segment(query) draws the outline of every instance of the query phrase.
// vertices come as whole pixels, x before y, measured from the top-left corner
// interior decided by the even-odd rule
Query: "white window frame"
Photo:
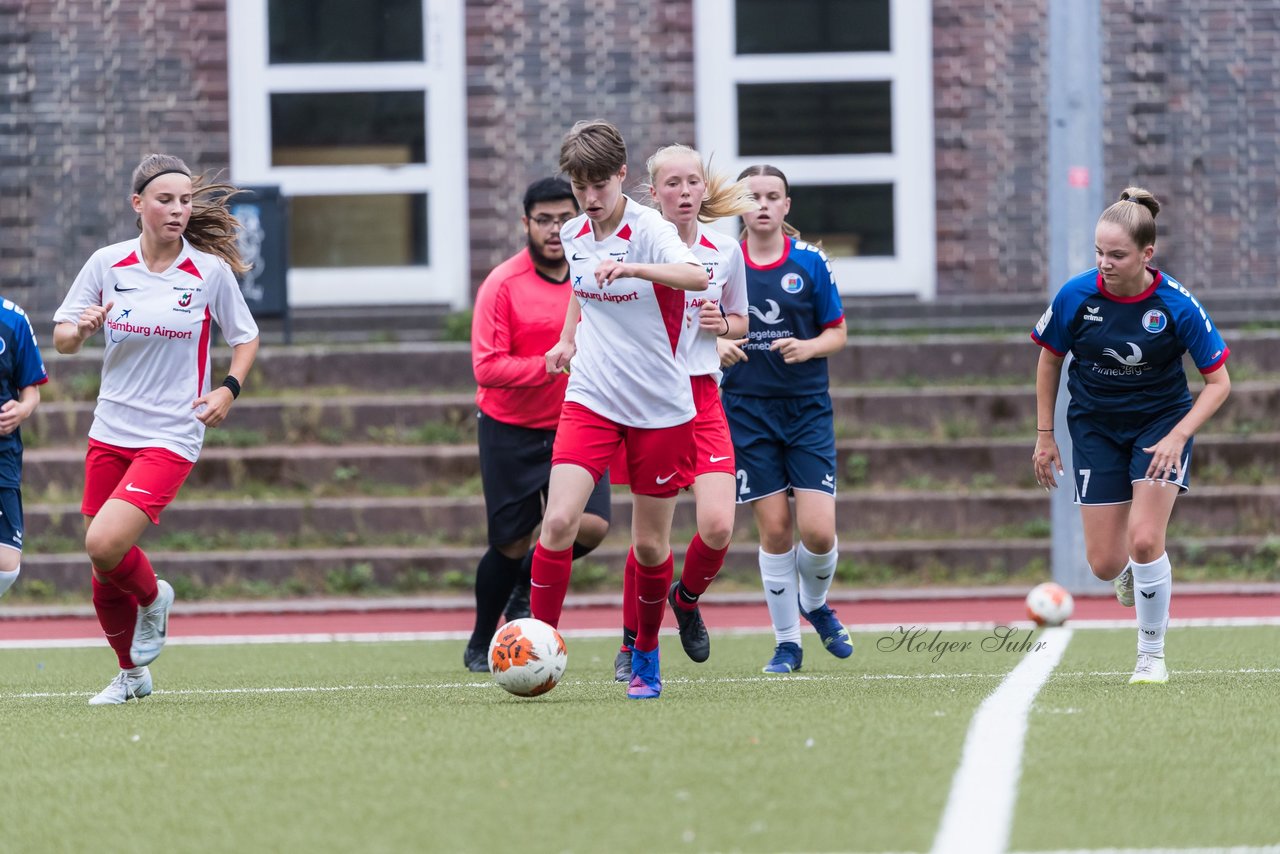
[[[890,52],[735,55],[735,0],[694,0],[696,116],[698,146],[704,155],[714,155],[714,163],[736,175],[741,169],[763,159],[782,170],[792,186],[819,185],[893,184],[894,190],[894,225],[895,257],[832,257],[832,266],[840,292],[852,295],[912,294],[931,301],[936,292],[935,177],[932,81],[932,21],[930,0],[890,0]],[[890,81],[893,154],[743,157],[738,154],[737,85],[760,83],[882,81]]]
[[[291,269],[287,277],[290,307],[395,304],[448,304],[457,310],[471,303],[467,231],[467,174],[464,0],[422,0],[425,62],[269,65],[267,3],[263,0],[228,0],[228,61],[230,120],[230,170],[233,183],[279,185],[283,196],[427,193],[427,266],[315,268]],[[275,93],[395,91],[418,90],[426,92],[426,165],[272,166],[269,98]]]

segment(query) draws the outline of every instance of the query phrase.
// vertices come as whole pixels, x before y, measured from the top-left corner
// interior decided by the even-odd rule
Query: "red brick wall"
[[[467,89],[470,119],[468,131],[472,285],[474,289],[491,268],[524,243],[518,222],[524,189],[530,181],[557,172],[559,145],[564,132],[578,119],[606,118],[619,126],[629,146],[628,189],[646,179],[644,161],[659,146],[675,142],[695,144],[693,112],[692,0],[467,0]]]
[[[137,234],[128,196],[131,172],[143,155],[154,150],[178,154],[194,169],[223,169],[228,163],[225,10],[224,0],[132,0],[123,3],[80,0],[0,0],[0,162],[3,181],[0,220],[0,291],[29,308],[39,324],[56,307],[87,257],[99,246]]]

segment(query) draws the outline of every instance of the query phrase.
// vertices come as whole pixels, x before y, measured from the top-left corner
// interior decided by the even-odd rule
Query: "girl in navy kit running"
[[[846,659],[854,650],[849,635],[826,602],[837,564],[835,489],[836,455],[827,359],[846,343],[844,313],[827,258],[819,248],[804,242],[784,220],[790,208],[789,185],[780,169],[760,164],[743,171],[758,206],[744,215],[750,328],[746,339],[720,342],[722,362],[726,367],[722,397],[737,457],[737,503],[751,503],[760,537],[759,565],[777,645],[765,673],[789,673],[802,668],[801,615],[815,627],[828,653]],[[795,548],[793,527],[798,527],[801,543]],[[794,519],[788,493],[795,493]]]
[[[1176,497],[1187,489],[1194,433],[1218,410],[1229,394],[1228,348],[1204,308],[1179,282],[1149,265],[1155,250],[1158,202],[1147,190],[1130,186],[1099,218],[1095,233],[1097,267],[1072,278],[1062,287],[1032,332],[1032,339],[1042,347],[1036,375],[1038,429],[1033,465],[1038,483],[1052,489],[1065,473],[1052,425],[1064,356],[1070,351],[1068,426],[1071,434],[1076,502],[1080,504],[1088,563],[1097,578],[1115,581],[1117,597],[1125,606],[1135,606],[1139,632],[1137,663],[1129,683],[1165,683],[1168,678],[1163,649],[1171,595],[1171,568],[1166,549],[1167,527]],[[1205,386],[1193,402],[1181,362],[1188,351],[1204,378]]]
[[[138,215],[139,237],[100,249],[86,263],[55,316],[54,343],[59,353],[74,354],[100,329],[105,335],[101,386],[88,441],[82,509],[86,522],[85,547],[92,565],[93,602],[97,616],[122,669],[90,705],[117,704],[152,693],[152,678],[147,666],[163,650],[174,593],[169,583],[157,579],[146,554],[136,545],[141,535],[176,495],[198,456],[206,429],[223,423],[255,358],[259,332],[232,273],[246,270],[236,246],[237,223],[225,206],[233,187],[196,178],[179,158],[152,153],[133,172],[131,205]],[[234,350],[228,376],[211,390],[210,339],[214,322]]]

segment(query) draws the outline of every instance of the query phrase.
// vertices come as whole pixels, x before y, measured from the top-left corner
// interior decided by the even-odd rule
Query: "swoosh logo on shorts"
[[[150,491],[140,488],[135,487],[131,482],[126,484],[125,488],[127,492],[131,492],[140,493],[151,495],[152,494]]]
[[[711,455],[708,460],[712,463],[717,463],[729,459],[729,455],[719,456]]]
[[[664,485],[672,479],[678,472],[673,472],[672,474],[665,477],[655,477],[657,485]]]

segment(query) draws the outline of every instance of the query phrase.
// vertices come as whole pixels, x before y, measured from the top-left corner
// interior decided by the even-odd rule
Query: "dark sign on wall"
[[[230,209],[241,225],[239,244],[241,258],[253,268],[239,277],[242,292],[248,306],[256,318],[282,318],[288,336],[287,272],[288,266],[287,201],[276,186],[245,186],[244,192],[230,201]]]

